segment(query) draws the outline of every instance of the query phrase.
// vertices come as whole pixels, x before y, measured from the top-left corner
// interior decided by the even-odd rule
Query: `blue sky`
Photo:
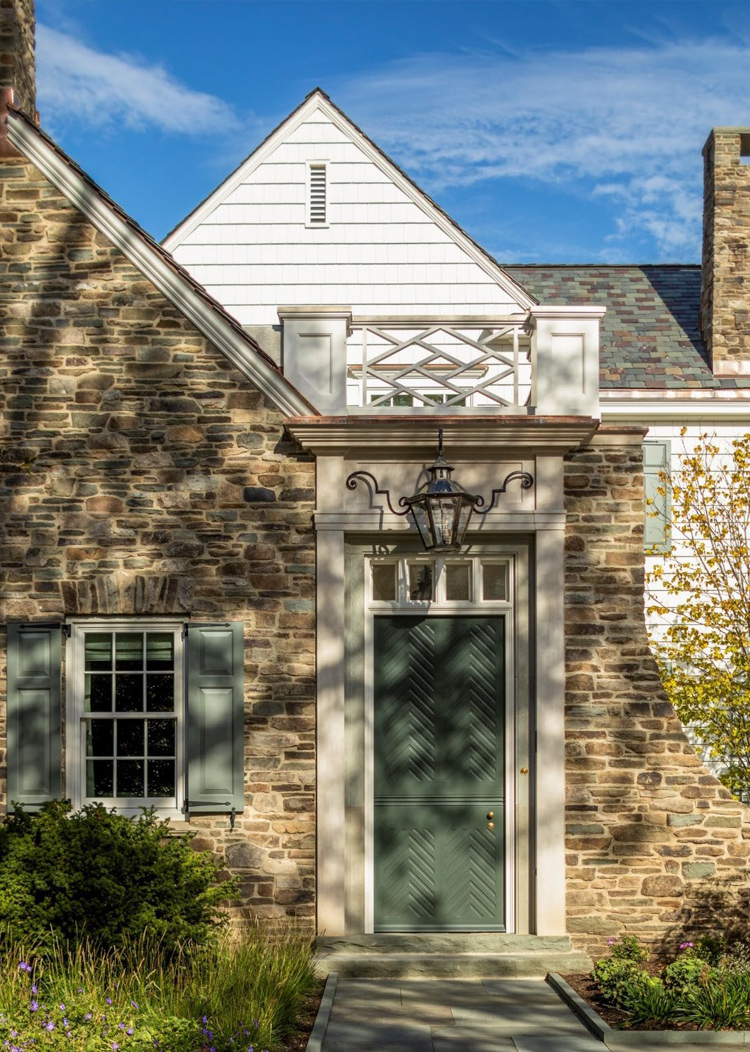
[[[215,186],[316,86],[322,87],[342,109],[500,262],[695,262],[700,254],[702,146],[712,125],[750,124],[750,1],[639,2],[543,0],[375,0],[37,0],[38,105],[44,128],[153,235],[161,238]]]

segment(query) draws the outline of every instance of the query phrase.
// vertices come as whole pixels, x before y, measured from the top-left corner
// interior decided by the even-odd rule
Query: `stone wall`
[[[33,118],[36,104],[34,20],[34,0],[0,0],[0,88],[13,87],[15,104]]]
[[[701,331],[712,361],[714,373],[750,375],[750,165],[742,163],[742,158],[750,156],[750,128],[714,128],[704,148],[704,207],[701,310]]]
[[[731,901],[747,882],[750,847],[750,813],[701,765],[663,691],[647,639],[643,607],[644,574],[641,428],[603,427],[590,447],[569,457],[566,466],[566,671],[567,909],[569,930],[578,943],[597,953],[609,937],[627,932],[656,941],[673,937],[707,923],[723,924],[717,896],[726,894]],[[710,897],[715,915],[704,915]]]
[[[192,819],[201,834],[197,844],[224,855],[229,869],[242,875],[245,913],[314,915],[314,545],[311,527],[315,465],[285,439],[280,415],[31,165],[17,158],[0,161],[0,208],[4,233],[0,246],[0,531],[1,535],[0,620],[59,619],[69,615],[166,614],[199,620],[240,620],[245,624],[246,734],[246,806],[231,833],[226,815]],[[1,641],[2,747],[5,762],[5,640]],[[5,770],[2,766],[0,792],[4,801]]]

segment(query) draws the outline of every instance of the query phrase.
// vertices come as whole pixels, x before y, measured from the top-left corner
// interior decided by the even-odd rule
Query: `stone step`
[[[412,954],[394,952],[390,954],[324,954],[316,956],[316,971],[321,977],[334,971],[339,978],[382,979],[457,978],[544,978],[549,972],[576,973],[590,971],[593,962],[585,953],[573,951],[569,953],[533,952],[515,954],[485,953],[434,953]]]
[[[320,953],[413,953],[504,953],[545,952],[567,953],[574,949],[569,935],[549,936],[511,934],[502,932],[443,932],[399,933],[352,934],[337,936],[318,936],[316,946]]]
[[[542,978],[549,972],[571,973],[590,971],[593,962],[586,954],[573,948],[568,936],[535,936],[498,933],[472,933],[384,934],[319,937],[316,946],[316,967],[321,976],[335,971],[341,978]]]

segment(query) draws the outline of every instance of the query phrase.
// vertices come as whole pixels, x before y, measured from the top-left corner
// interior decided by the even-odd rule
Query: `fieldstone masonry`
[[[728,888],[731,895],[747,884],[750,849],[750,814],[700,763],[663,691],[647,638],[643,608],[644,581],[641,428],[602,427],[589,448],[570,455],[566,468],[566,679],[567,901],[568,927],[576,942],[593,952],[600,952],[607,937],[627,932],[658,941],[694,921],[700,898],[712,887]]]
[[[200,831],[194,846],[215,851],[242,880],[243,916],[293,915],[311,923],[314,912],[314,546],[311,528],[315,465],[285,437],[281,416],[238,372],[32,165],[20,158],[0,159],[0,348],[0,530],[1,534],[0,621],[60,619],[72,615],[175,615],[201,620],[242,620],[245,625],[245,809],[230,832],[227,815],[193,817],[190,825]],[[5,642],[1,640],[0,696],[5,697]],[[4,714],[0,744],[5,762]]]
[[[36,104],[34,17],[34,0],[0,0],[0,87],[9,86],[13,88],[15,103],[33,118]]]
[[[704,208],[701,307],[701,331],[716,374],[750,375],[750,247],[748,241],[750,230],[750,136],[750,128],[714,128],[704,147]]]

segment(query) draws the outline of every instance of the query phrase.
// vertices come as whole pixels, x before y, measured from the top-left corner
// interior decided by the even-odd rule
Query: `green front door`
[[[504,930],[504,642],[502,617],[385,616],[374,618],[374,688],[375,763],[374,802],[375,930]]]

